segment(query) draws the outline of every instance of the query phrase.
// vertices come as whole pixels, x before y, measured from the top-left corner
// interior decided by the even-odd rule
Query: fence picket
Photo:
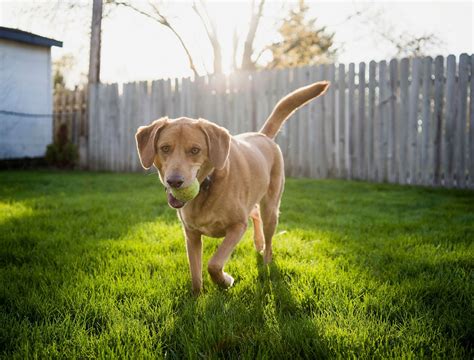
[[[468,54],[461,54],[459,60],[458,92],[458,96],[456,116],[456,127],[454,157],[456,160],[455,169],[456,167],[456,182],[458,187],[465,187],[466,183],[466,163],[465,159],[466,155],[466,149],[467,117],[467,96],[470,59]]]
[[[366,98],[365,93],[366,93],[365,70],[365,63],[361,62],[359,65],[359,69],[358,76],[359,80],[358,91],[358,113],[356,127],[357,134],[356,139],[356,151],[358,160],[357,173],[357,178],[362,180],[365,176],[367,167],[367,162],[365,156],[365,132],[367,131],[366,126],[365,120],[366,116],[365,113],[366,103],[365,105]]]
[[[347,109],[348,109],[346,129],[347,139],[347,154],[346,152],[347,159],[346,164],[347,162],[346,172],[347,170],[347,178],[354,178],[355,176],[354,172],[357,165],[355,162],[355,150],[354,146],[355,140],[355,97],[355,64],[350,62],[348,70],[348,96],[347,103],[348,101]]]
[[[328,166],[328,176],[332,177],[336,176],[335,159],[335,142],[336,110],[335,108],[336,104],[335,100],[336,90],[337,85],[335,79],[335,64],[329,64],[327,72],[327,78],[332,83],[326,95],[327,99],[327,115],[325,119],[325,127],[327,131],[326,140],[327,150],[326,150]]]
[[[387,86],[387,66],[386,61],[380,61],[379,66],[379,120],[376,124],[375,132],[376,146],[375,148],[377,161],[376,160],[377,170],[377,181],[387,181],[387,134],[386,127],[387,129],[389,101],[390,101]]]
[[[450,54],[447,58],[446,89],[446,103],[445,126],[444,132],[443,155],[444,185],[450,188],[453,184],[454,160],[453,144],[454,140],[453,138],[455,133],[456,89],[456,61],[454,56]]]
[[[398,98],[398,62],[396,59],[392,59],[389,64],[390,88],[389,114],[387,128],[387,148],[387,152],[388,162],[387,166],[388,170],[388,181],[394,184],[397,180],[397,175],[398,163],[396,147],[397,139],[397,120],[399,120],[397,111],[398,109],[397,104]]]
[[[338,118],[337,122],[338,132],[338,140],[337,147],[338,159],[337,164],[338,176],[342,178],[346,178],[346,172],[345,141],[346,143],[345,136],[345,102],[345,92],[346,88],[345,81],[345,68],[344,64],[339,64],[338,73]]]
[[[399,140],[398,147],[398,152],[397,150],[399,161],[398,176],[400,184],[406,184],[408,176],[408,154],[407,147],[408,147],[409,119],[409,59],[403,58],[400,63],[400,105],[399,109],[400,115],[400,120],[397,128],[397,132]]]
[[[418,165],[421,172],[422,178],[419,182],[426,185],[432,183],[431,179],[433,174],[432,163],[432,148],[431,143],[432,135],[431,101],[432,75],[432,57],[426,57],[423,61],[422,86],[422,99],[423,103],[422,122],[422,140],[420,162]]]
[[[366,152],[368,155],[368,173],[367,180],[375,180],[376,169],[375,164],[375,141],[374,136],[376,108],[376,62],[372,60],[369,64],[369,103],[368,101],[369,109],[369,113],[367,119],[368,138],[366,144]]]
[[[434,99],[434,111],[433,115],[434,123],[433,146],[434,146],[433,161],[433,185],[441,185],[442,167],[442,143],[443,121],[443,111],[444,89],[444,58],[438,55],[435,59],[435,80],[434,84],[435,88]]]
[[[328,158],[327,154],[328,148],[327,143],[330,136],[327,136],[328,132],[326,128],[327,127],[327,123],[326,119],[327,115],[327,98],[323,96],[316,99],[314,103],[310,105],[312,109],[316,109],[316,116],[319,117],[318,123],[320,124],[320,137],[321,141],[320,146],[320,155],[321,177],[326,179],[328,175]],[[316,81],[326,80],[328,76],[327,70],[327,66],[320,64],[317,78],[308,80],[310,83]]]
[[[420,81],[421,59],[415,58],[412,65],[412,72],[409,96],[408,139],[408,164],[410,183],[412,184],[416,184],[418,176],[417,175],[417,153],[418,123],[419,90],[420,85]]]
[[[470,118],[468,140],[469,138],[469,180],[470,178],[469,186],[474,189],[474,55],[470,55],[470,66]]]

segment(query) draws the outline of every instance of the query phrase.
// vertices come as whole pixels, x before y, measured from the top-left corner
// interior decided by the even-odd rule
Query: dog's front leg
[[[242,237],[247,227],[247,223],[238,223],[228,228],[224,240],[218,248],[216,252],[210,260],[208,264],[208,271],[213,281],[218,285],[224,288],[232,286],[234,279],[228,274],[223,271],[223,267],[228,260],[233,250]]]
[[[202,289],[202,244],[201,233],[184,228],[186,243],[187,252],[189,263],[191,275],[192,282],[192,286],[194,294],[198,295]]]

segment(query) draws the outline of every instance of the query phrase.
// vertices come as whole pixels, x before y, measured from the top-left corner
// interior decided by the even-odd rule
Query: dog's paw
[[[228,289],[226,288],[230,288],[234,283],[234,278],[228,274],[224,272],[223,274],[224,276],[224,280],[222,284],[222,287]]]
[[[259,245],[255,244],[255,248],[257,252],[258,253],[262,255],[263,255],[265,248],[264,244]]]
[[[267,265],[272,261],[272,253],[271,249],[270,251],[265,250],[263,256],[264,264]]]

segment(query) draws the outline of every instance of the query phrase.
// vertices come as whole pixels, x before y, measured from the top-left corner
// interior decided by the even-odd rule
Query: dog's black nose
[[[168,183],[170,187],[176,188],[180,188],[181,186],[184,182],[184,177],[179,175],[172,175],[167,179],[167,183]]]

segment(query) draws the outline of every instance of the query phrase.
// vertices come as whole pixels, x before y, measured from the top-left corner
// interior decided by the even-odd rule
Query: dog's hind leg
[[[252,210],[250,214],[251,219],[252,218],[254,230],[254,242],[255,248],[258,253],[262,253],[265,247],[264,240],[264,234],[262,225],[262,221],[260,213],[260,207],[257,203],[254,208]]]
[[[269,190],[260,203],[261,209],[261,217],[263,224],[263,229],[265,241],[264,262],[266,264],[270,263],[272,259],[272,240],[278,221],[280,202],[283,189],[284,177],[270,184]]]

